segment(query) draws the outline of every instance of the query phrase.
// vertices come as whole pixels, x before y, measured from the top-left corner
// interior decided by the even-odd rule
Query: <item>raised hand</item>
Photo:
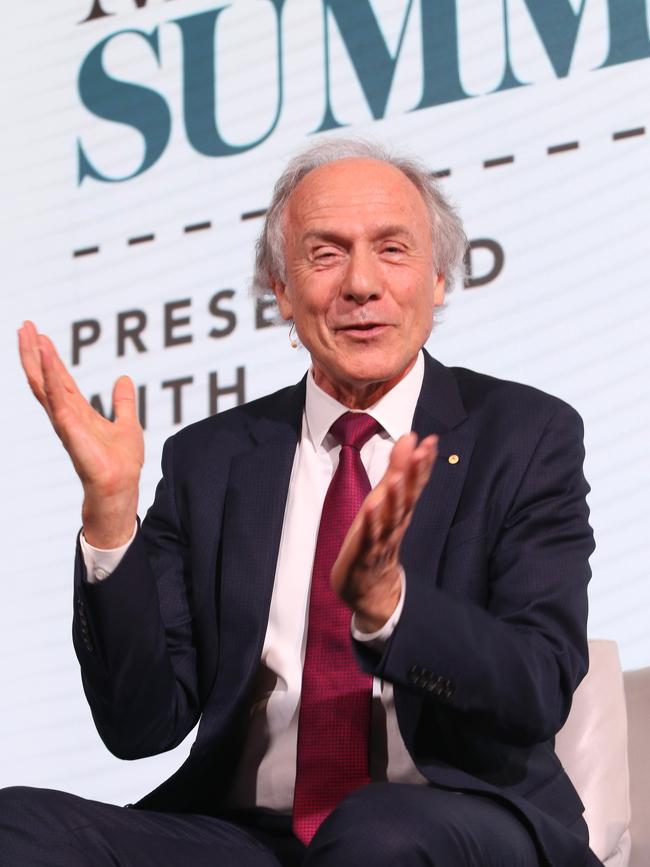
[[[392,450],[388,467],[380,482],[367,496],[347,534],[332,570],[331,583],[334,590],[355,613],[357,626],[364,632],[372,632],[380,628],[394,612],[400,597],[402,569],[399,558],[400,547],[418,499],[430,476],[437,453],[437,436],[429,436],[418,444],[416,434],[410,433],[400,438]]]
[[[26,321],[18,333],[20,358],[31,390],[48,415],[53,427],[70,457],[83,486],[84,498],[82,513],[85,537],[90,544],[100,548],[113,548],[125,543],[132,534],[136,519],[139,479],[144,457],[143,433],[137,417],[133,382],[126,376],[118,378],[113,389],[114,422],[107,420],[90,406],[61,360],[49,338],[39,333],[32,322]]]

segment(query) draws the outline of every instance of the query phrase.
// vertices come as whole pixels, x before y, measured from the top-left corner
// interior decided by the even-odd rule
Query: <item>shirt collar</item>
[[[375,404],[364,411],[378,421],[391,439],[395,441],[401,436],[411,430],[416,406],[421,390],[424,374],[424,357],[420,350],[413,368],[400,381]],[[349,410],[319,387],[314,381],[312,368],[307,375],[305,407],[305,413],[308,436],[316,450],[321,446],[334,421]]]

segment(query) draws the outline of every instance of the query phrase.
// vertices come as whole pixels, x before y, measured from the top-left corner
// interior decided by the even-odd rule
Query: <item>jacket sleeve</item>
[[[152,755],[176,747],[196,724],[200,713],[189,587],[188,546],[175,505],[173,462],[173,438],[163,448],[162,466],[163,474],[145,521],[115,571],[100,583],[88,584],[79,543],[75,563],[73,638],[82,673],[83,686],[99,733],[107,747],[118,757],[128,759]]]
[[[587,560],[594,547],[585,497],[589,489],[583,474],[582,422],[576,412],[562,403],[545,427],[518,482],[494,538],[485,544],[485,567],[488,583],[485,607],[456,594],[450,589],[440,589],[430,576],[407,575],[405,605],[398,625],[380,658],[355,645],[363,666],[374,674],[416,694],[426,702],[446,706],[461,724],[478,725],[485,734],[522,747],[550,739],[561,728],[570,710],[572,694],[587,670],[587,585],[591,574]]]

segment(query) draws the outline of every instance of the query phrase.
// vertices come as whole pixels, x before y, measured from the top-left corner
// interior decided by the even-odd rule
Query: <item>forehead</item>
[[[370,220],[376,223],[401,223],[429,233],[429,216],[423,197],[415,185],[402,171],[383,161],[364,158],[346,158],[313,169],[298,183],[288,202],[286,215],[288,228],[299,233],[321,224],[339,223],[343,220],[352,223],[362,223]]]

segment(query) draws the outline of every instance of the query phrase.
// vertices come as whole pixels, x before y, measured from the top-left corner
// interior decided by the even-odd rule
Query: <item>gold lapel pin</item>
[[[460,459],[459,455],[457,454],[450,454],[448,458],[448,463],[454,465],[458,463]]]

